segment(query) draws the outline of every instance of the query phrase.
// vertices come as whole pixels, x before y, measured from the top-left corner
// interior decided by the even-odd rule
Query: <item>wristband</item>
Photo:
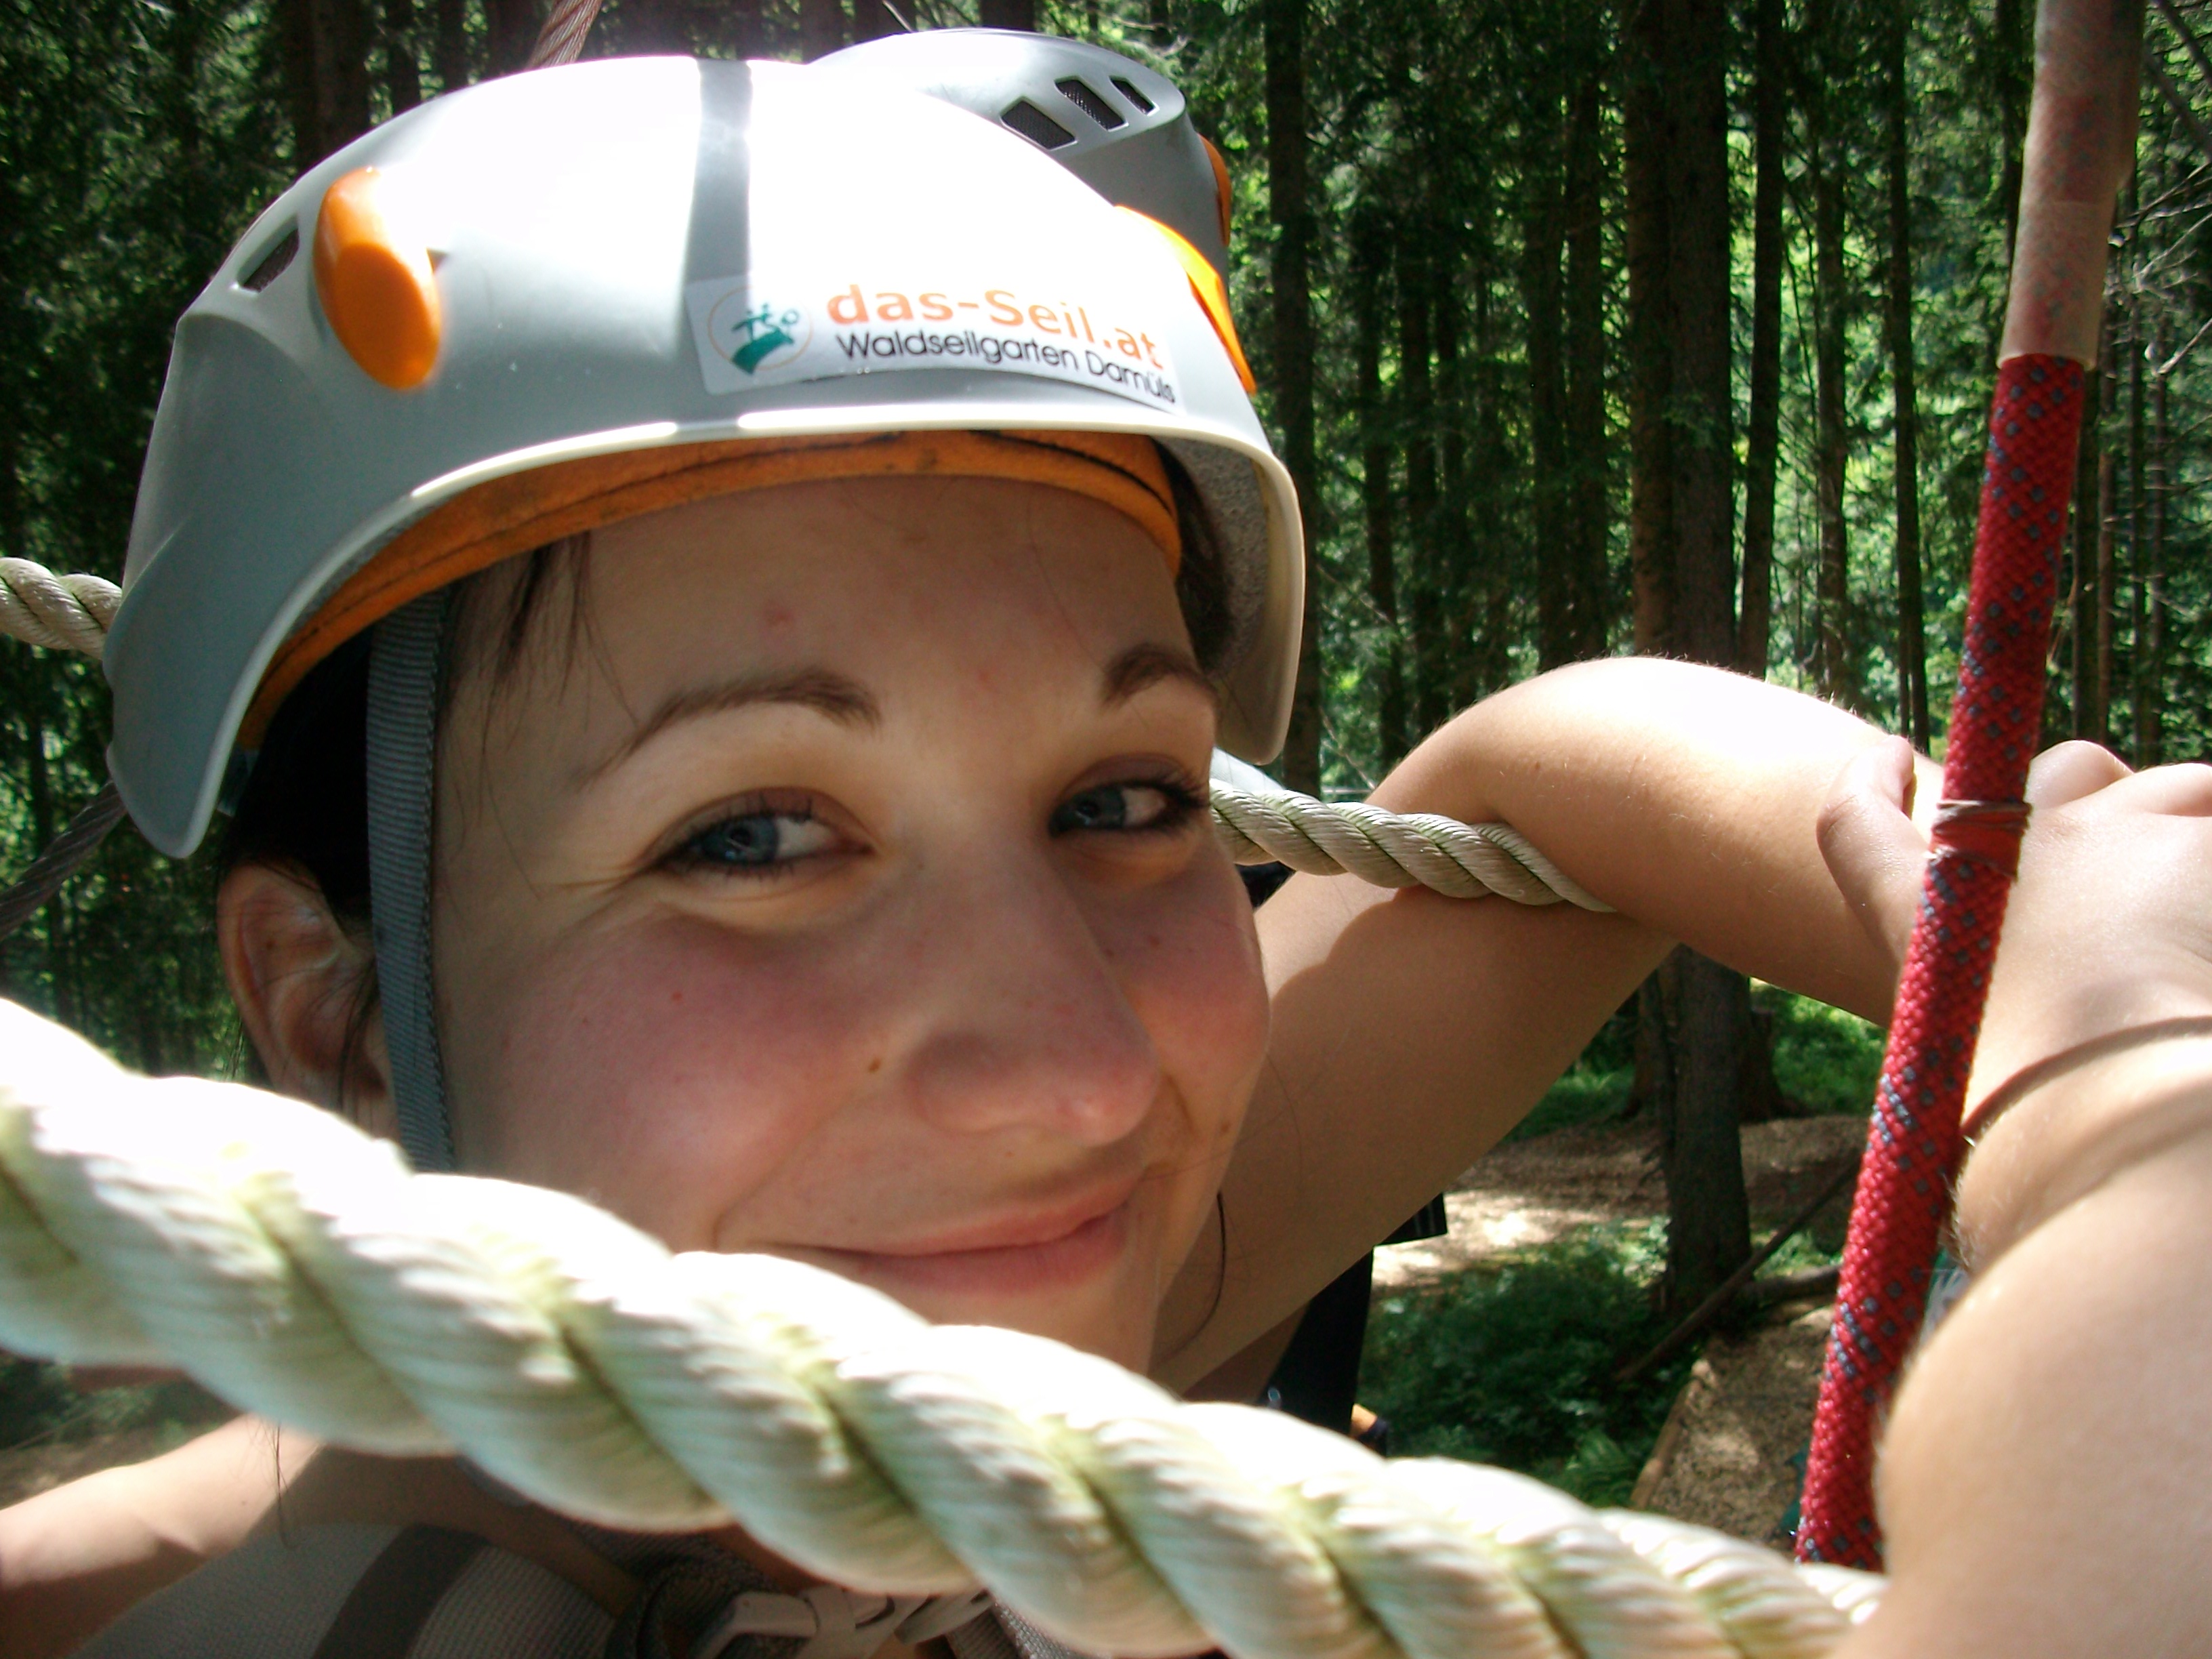
[[[2195,1036],[2212,1036],[2212,1015],[2170,1018],[2102,1035],[2032,1063],[2014,1073],[1971,1109],[1961,1127],[1962,1139],[1971,1147],[2002,1114],[2043,1085],[2100,1059],[2153,1043]]]

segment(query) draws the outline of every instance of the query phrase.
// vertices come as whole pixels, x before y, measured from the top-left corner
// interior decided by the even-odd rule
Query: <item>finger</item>
[[[2212,767],[2190,763],[2155,767],[2130,775],[2112,791],[2112,805],[2133,810],[2178,816],[2212,817]]]
[[[1817,823],[1819,846],[1840,892],[1873,937],[1900,962],[1908,939],[1928,847],[1927,836],[1906,813],[1914,777],[1914,755],[1902,738],[1890,738],[1856,755],[1839,773]]]
[[[2035,757],[2029,769],[2024,799],[2033,806],[2046,809],[2061,805],[2099,791],[2131,775],[2130,769],[2106,748],[2083,739],[2058,744]]]

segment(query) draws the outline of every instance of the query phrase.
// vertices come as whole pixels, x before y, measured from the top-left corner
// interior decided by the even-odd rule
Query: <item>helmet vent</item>
[[[239,280],[239,285],[257,294],[264,289],[290,265],[298,251],[300,240],[296,228],[291,228],[270,246]]]
[[[1113,76],[1110,83],[1140,112],[1148,114],[1153,112],[1156,107],[1154,101],[1141,92],[1129,79],[1121,76]]]
[[[1057,89],[1081,111],[1103,128],[1110,131],[1127,125],[1126,118],[1097,92],[1079,78],[1070,77],[1055,82]]]
[[[1005,125],[1044,149],[1052,150],[1075,143],[1075,135],[1029,100],[1024,99],[1018,100],[1003,112],[1001,118]]]

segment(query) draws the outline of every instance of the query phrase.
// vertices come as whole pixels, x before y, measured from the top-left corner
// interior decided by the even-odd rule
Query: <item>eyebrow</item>
[[[880,708],[873,695],[860,682],[826,668],[811,666],[780,673],[744,675],[672,693],[605,756],[579,772],[579,785],[597,781],[672,728],[702,718],[756,705],[779,705],[809,708],[836,722],[859,729],[875,730],[883,723]]]
[[[1146,642],[1126,648],[1106,665],[1102,677],[1101,703],[1109,708],[1125,703],[1152,686],[1167,681],[1182,682],[1199,690],[1210,703],[1218,705],[1219,690],[1187,653],[1162,644]]]

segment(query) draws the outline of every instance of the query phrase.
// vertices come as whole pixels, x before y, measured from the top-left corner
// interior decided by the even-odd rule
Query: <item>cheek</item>
[[[1237,1131],[1266,1053],[1269,1032],[1269,1006],[1249,904],[1232,866],[1209,859],[1200,860],[1184,878],[1148,896],[1142,908],[1101,933],[1126,994],[1152,1036],[1164,1067],[1190,1114],[1195,1154],[1218,1169]]]
[[[715,1217],[769,1183],[852,1085],[856,1055],[868,1052],[868,1011],[881,1003],[833,963],[732,938],[728,932],[684,918],[664,918],[618,933],[580,939],[498,979],[497,990],[450,1011],[449,1030],[477,1034],[452,1066],[462,1158],[470,1167],[586,1195],[678,1249],[710,1248]]]

